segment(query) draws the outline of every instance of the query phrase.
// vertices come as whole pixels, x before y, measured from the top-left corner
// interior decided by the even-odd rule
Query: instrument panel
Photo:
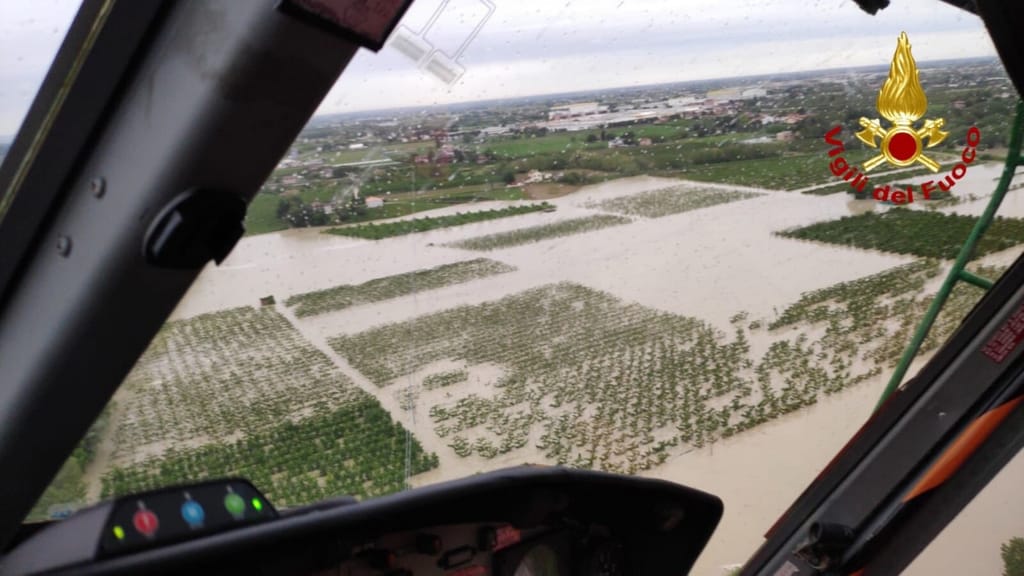
[[[387,535],[353,547],[347,560],[332,568],[316,572],[310,576],[327,576],[341,574],[349,576],[435,576],[617,576],[629,573],[622,544],[610,536],[603,527],[543,527],[521,530],[507,524],[484,524],[442,526]]]
[[[167,488],[118,498],[81,510],[65,520],[32,531],[0,559],[0,574],[107,576],[130,574],[346,575],[429,576],[618,576],[672,576],[688,572],[722,516],[722,501],[706,493],[659,480],[579,470],[527,466],[486,473],[359,502],[349,498],[338,498],[279,512],[249,482],[235,478]]]
[[[115,501],[100,540],[99,556],[108,557],[160,546],[275,518],[277,514],[274,508],[256,488],[242,478],[217,481],[152,491]]]

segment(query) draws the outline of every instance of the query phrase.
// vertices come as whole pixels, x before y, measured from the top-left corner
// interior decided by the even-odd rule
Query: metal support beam
[[[993,281],[974,274],[965,269],[959,271],[959,279],[967,283],[986,290],[990,289],[994,283]]]

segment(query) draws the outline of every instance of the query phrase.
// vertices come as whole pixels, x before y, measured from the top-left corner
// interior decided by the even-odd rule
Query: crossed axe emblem
[[[918,161],[936,173],[941,165],[922,153],[922,143],[927,140],[926,148],[930,148],[940,143],[948,136],[948,132],[941,130],[945,123],[944,119],[926,120],[920,129],[914,130],[911,125],[900,123],[887,130],[883,129],[878,119],[869,119],[862,117],[858,122],[864,129],[855,134],[857,138],[872,148],[878,148],[880,138],[883,152],[863,163],[863,170],[869,171],[887,160],[898,166],[906,166]],[[907,154],[900,151],[908,149],[912,142],[914,154]]]

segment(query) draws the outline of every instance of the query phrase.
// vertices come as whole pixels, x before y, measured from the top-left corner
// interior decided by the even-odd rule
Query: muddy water
[[[691,573],[701,576],[721,576],[728,573],[730,567],[743,563],[764,540],[764,534],[859,428],[872,411],[889,374],[879,377],[831,397],[823,397],[815,405],[673,460],[643,474],[677,482],[713,493],[724,500],[725,511],[718,529]],[[1024,456],[1018,456],[993,481],[925,550],[904,573],[913,576],[968,574],[975,576],[1000,576],[1002,572],[999,544],[1024,533],[1024,509],[1017,489],[1024,478]],[[914,374],[925,362],[916,361],[909,372]]]
[[[992,193],[1003,170],[1003,164],[991,162],[990,163],[971,165],[965,175],[949,190],[953,196],[961,199],[962,204],[941,208],[940,211],[976,215],[980,214]],[[1004,216],[1024,216],[1024,197],[1011,191],[1005,199],[1000,214]],[[921,200],[920,185],[927,182],[942,180],[949,173],[948,169],[935,174],[929,174],[911,177],[899,181],[899,183],[914,184],[915,200]],[[912,208],[922,209],[927,204],[917,201],[908,206]],[[972,196],[977,200],[969,200]]]
[[[314,229],[294,230],[243,239],[223,265],[206,269],[173,315],[178,318],[240,305],[255,305],[261,296],[273,295],[280,301],[293,294],[484,256],[518,266],[517,273],[503,275],[470,290],[463,285],[351,310],[316,321],[337,332],[348,332],[465,302],[463,298],[481,301],[532,286],[563,280],[579,282],[658,309],[701,317],[727,329],[729,317],[742,309],[766,317],[798,298],[800,293],[855,278],[906,262],[907,258],[783,239],[771,232],[852,213],[844,194],[822,197],[770,191],[756,198],[655,219],[636,218],[632,224],[491,252],[476,252],[440,246],[464,238],[599,213],[586,205],[597,200],[679,183],[673,180],[642,177],[607,182],[551,202],[559,207],[555,213],[538,213],[372,242],[323,234]],[[466,207],[449,207],[444,211],[453,213]],[[485,203],[479,209],[506,203]]]
[[[287,315],[305,335],[330,354],[327,338],[466,304],[479,303],[556,281],[574,281],[656,309],[697,317],[728,331],[730,316],[745,310],[755,319],[773,317],[805,292],[871,274],[912,260],[904,257],[774,237],[773,232],[877,208],[869,201],[850,201],[846,195],[817,196],[767,191],[755,198],[655,219],[635,218],[631,224],[487,253],[449,248],[442,245],[470,237],[599,213],[591,202],[680,183],[674,180],[638,176],[587,187],[574,194],[550,201],[559,208],[555,213],[538,213],[372,242],[322,234],[317,230],[294,230],[243,239],[223,266],[207,268],[173,315],[178,318],[240,305],[256,305],[261,296],[274,295],[280,303],[295,294],[484,256],[516,266],[515,272],[299,320]],[[763,533],[868,416],[885,378],[880,377],[794,414],[668,462],[646,474],[700,487],[721,496],[726,501],[726,516],[694,573],[719,576],[725,567],[743,561],[761,541]],[[993,496],[977,499],[977,508],[942,536],[949,546],[935,547],[913,567],[912,574],[999,574],[998,544],[1016,533],[1024,536],[1023,514],[1006,514],[1007,502],[1020,502],[1010,494],[1024,476],[1024,465],[1016,464],[1006,481],[989,489]],[[401,411],[391,389],[378,390],[353,373],[349,374],[439,455],[447,465],[412,480],[419,485],[527,461],[542,462],[541,454],[515,454],[488,460],[475,457],[458,460],[434,437],[426,413],[428,399],[467,390],[485,393],[490,384],[482,380],[428,393],[413,411]],[[978,190],[1000,172],[998,167],[972,167],[970,188]],[[508,205],[504,202],[445,208],[436,214]],[[945,568],[969,561],[970,567],[950,572]],[[696,187],[751,189],[694,183]],[[348,373],[354,372],[344,359],[336,359]],[[1004,522],[990,520],[999,511]]]

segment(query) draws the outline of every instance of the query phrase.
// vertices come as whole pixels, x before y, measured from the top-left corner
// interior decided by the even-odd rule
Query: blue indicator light
[[[205,516],[205,512],[200,504],[192,500],[188,500],[181,505],[181,514],[184,520],[191,526],[201,525],[203,523]]]

